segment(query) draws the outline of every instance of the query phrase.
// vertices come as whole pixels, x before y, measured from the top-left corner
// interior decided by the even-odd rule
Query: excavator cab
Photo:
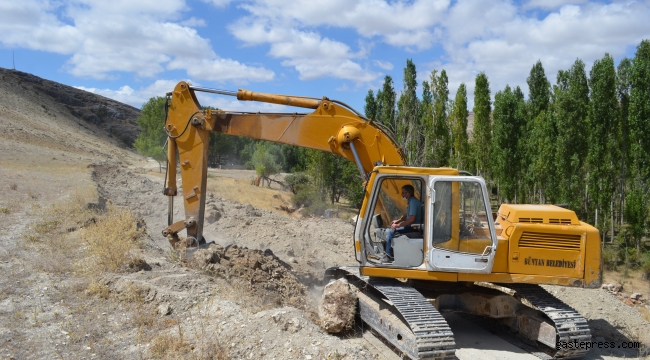
[[[360,218],[358,226],[362,227],[363,238],[358,240],[363,243],[365,266],[372,266],[425,269],[429,271],[479,273],[491,273],[498,242],[484,179],[479,177],[438,174],[423,175],[391,174],[389,169],[385,172],[381,171],[371,179],[366,216]],[[388,234],[391,221],[405,214],[406,202],[400,195],[400,189],[406,185],[411,185],[415,190],[415,196],[422,204],[422,223],[412,225],[413,230],[409,232],[396,233],[392,242],[394,262],[386,263],[379,261],[385,253]]]

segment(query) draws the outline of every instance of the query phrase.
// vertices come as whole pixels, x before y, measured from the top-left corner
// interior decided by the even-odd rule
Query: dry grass
[[[142,231],[137,226],[137,220],[131,211],[113,206],[110,206],[106,212],[96,221],[88,226],[84,232],[84,239],[87,244],[85,251],[86,257],[78,263],[78,269],[85,273],[96,274],[125,270],[131,262],[136,261],[137,255],[134,251],[141,246]]]
[[[40,270],[55,273],[65,273],[75,270],[90,280],[90,293],[106,298],[105,293],[95,279],[103,273],[126,270],[130,264],[137,263],[139,257],[135,252],[141,245],[142,232],[137,225],[137,219],[129,210],[111,206],[105,211],[98,210],[96,206],[89,206],[97,203],[97,193],[95,187],[87,187],[79,190],[66,199],[46,208],[37,209],[37,216],[43,220],[30,227],[23,235],[26,244],[36,244],[43,255],[36,265]]]
[[[104,284],[100,282],[95,278],[93,278],[88,285],[86,290],[88,295],[93,295],[103,299],[108,299],[110,295],[110,290],[107,285]]]
[[[172,332],[168,332],[160,333],[150,341],[150,353],[153,358],[160,359],[195,359],[199,360],[208,359],[224,360],[230,358],[226,349],[219,341],[216,337],[209,336],[206,331],[207,313],[200,317],[198,323],[192,320],[193,328],[188,335],[179,322]]]
[[[257,208],[268,210],[287,215],[287,213],[281,210],[274,208],[282,205],[289,206],[292,193],[284,191],[250,185],[250,181],[246,180],[237,180],[229,178],[220,177],[208,178],[207,186],[208,191],[213,193],[220,197],[230,201],[237,202],[244,204],[248,203]]]

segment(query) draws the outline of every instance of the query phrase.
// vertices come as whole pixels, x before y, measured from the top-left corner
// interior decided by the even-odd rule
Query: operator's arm
[[[414,198],[410,198],[407,208],[407,214],[402,216],[397,220],[394,223],[395,228],[400,227],[408,226],[414,223],[416,219],[417,209],[420,205],[419,201]]]
[[[410,215],[409,217],[399,223],[398,222],[398,227],[401,227],[408,226],[414,223],[415,221],[416,215]]]

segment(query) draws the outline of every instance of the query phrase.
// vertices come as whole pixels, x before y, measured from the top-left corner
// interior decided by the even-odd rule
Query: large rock
[[[357,297],[356,293],[345,279],[340,279],[329,283],[325,288],[322,299],[319,305],[319,310],[320,324],[323,329],[329,333],[337,333],[352,328],[357,307]]]

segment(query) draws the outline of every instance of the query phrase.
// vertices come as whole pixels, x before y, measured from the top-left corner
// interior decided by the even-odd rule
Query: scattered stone
[[[600,287],[614,293],[615,294],[621,291],[622,291],[623,287],[621,284],[611,283],[609,284],[604,284]]]
[[[170,315],[172,311],[172,308],[170,304],[166,303],[162,304],[161,303],[158,307],[158,311],[159,315],[163,316]]]
[[[641,298],[642,294],[640,293],[635,293],[631,295],[630,294],[630,298],[635,300],[639,300]]]

